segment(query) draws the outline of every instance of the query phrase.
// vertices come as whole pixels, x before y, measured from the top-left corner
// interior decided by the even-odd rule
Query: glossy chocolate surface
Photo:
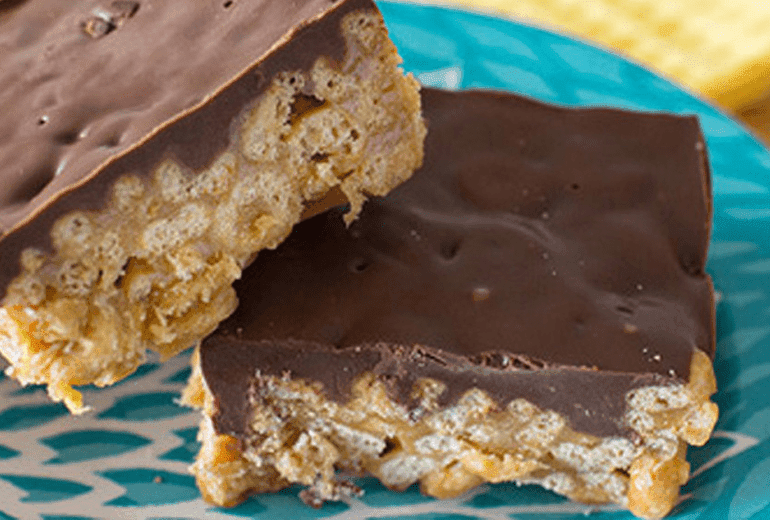
[[[634,387],[687,381],[693,348],[714,356],[714,309],[712,284],[704,269],[710,229],[710,186],[704,144],[696,118],[595,109],[563,109],[508,95],[488,93],[449,93],[425,89],[422,98],[429,126],[424,167],[386,198],[368,202],[358,221],[347,230],[337,209],[301,223],[279,249],[261,254],[236,285],[241,306],[202,347],[202,365],[207,383],[219,402],[218,427],[230,432],[242,432],[247,389],[255,371],[278,376],[284,373],[321,382],[329,398],[345,401],[352,377],[372,370],[391,386],[393,397],[408,405],[411,383],[423,376],[445,381],[449,388],[441,398],[447,404],[472,387],[484,389],[502,404],[520,396],[565,415],[576,429],[598,435],[628,434],[621,423],[626,393]]]
[[[10,281],[19,272],[18,255],[26,246],[50,251],[49,228],[58,217],[74,209],[101,209],[114,180],[124,173],[142,175],[169,156],[196,171],[203,168],[228,145],[234,118],[266,88],[276,71],[308,70],[320,54],[332,60],[342,60],[345,47],[339,23],[344,15],[354,10],[376,9],[371,0],[281,0],[180,1],[176,0],[10,0],[0,2],[0,176],[0,299]]]

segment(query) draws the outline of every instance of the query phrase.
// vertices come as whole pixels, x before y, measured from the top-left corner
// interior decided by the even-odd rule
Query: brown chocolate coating
[[[476,386],[502,403],[521,397],[565,415],[575,429],[597,435],[629,434],[622,424],[626,392],[635,387],[687,381],[693,350],[714,354],[714,309],[712,284],[704,269],[711,222],[710,184],[704,144],[696,118],[601,109],[563,109],[510,95],[478,92],[449,93],[425,89],[422,101],[429,126],[424,167],[386,198],[370,201],[349,230],[336,209],[302,223],[276,251],[263,252],[235,286],[241,299],[239,308],[202,347],[203,374],[218,403],[216,422],[221,431],[242,433],[248,384],[255,371],[279,376],[287,370],[297,377],[320,381],[328,397],[344,402],[353,376],[372,370],[391,386],[393,397],[408,405],[411,385],[422,376],[446,381],[445,404]]]
[[[172,0],[28,0],[0,2],[0,180],[0,299],[4,296],[8,283],[19,273],[18,256],[27,246],[50,252],[50,227],[57,218],[75,209],[89,210],[103,207],[114,180],[126,173],[145,175],[159,162],[170,157],[194,170],[200,170],[227,147],[234,118],[268,86],[273,75],[280,71],[309,70],[320,54],[339,62],[345,47],[340,27],[341,18],[353,10],[376,10],[371,0],[300,0],[296,1],[250,0],[183,2]]]

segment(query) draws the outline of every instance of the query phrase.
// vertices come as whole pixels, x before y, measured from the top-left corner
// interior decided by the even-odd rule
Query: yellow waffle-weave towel
[[[565,32],[600,43],[652,68],[734,111],[754,104],[770,95],[770,0],[423,0],[423,2],[459,6],[500,14]]]

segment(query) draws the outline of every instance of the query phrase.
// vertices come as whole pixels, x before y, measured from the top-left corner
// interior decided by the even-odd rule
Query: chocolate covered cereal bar
[[[403,489],[418,481],[424,494],[442,498],[455,496],[485,482],[537,483],[580,502],[619,504],[642,518],[661,518],[672,508],[689,473],[685,447],[705,444],[717,419],[714,371],[714,306],[712,282],[704,271],[711,218],[710,182],[704,144],[696,118],[601,109],[560,109],[507,94],[473,92],[453,93],[424,89],[423,104],[429,127],[423,168],[387,197],[367,202],[359,220],[346,229],[336,209],[301,223],[280,247],[259,257],[235,286],[242,299],[237,311],[199,347],[185,401],[202,407],[201,450],[193,469],[205,499],[219,505],[234,505],[251,493],[276,490],[294,483],[304,484],[303,498],[314,506],[358,491],[337,470],[375,476],[391,489]]]
[[[53,400],[62,401],[75,413],[85,409],[75,385],[109,385],[136,370],[150,349],[168,357],[198,342],[235,309],[238,300],[231,286],[258,251],[278,245],[302,217],[349,200],[346,222],[353,221],[367,196],[384,194],[407,178],[420,164],[425,131],[416,81],[399,70],[400,59],[371,0],[269,0],[187,1],[31,0],[0,3],[0,260],[0,352],[11,365],[7,372],[23,384],[44,383]]]

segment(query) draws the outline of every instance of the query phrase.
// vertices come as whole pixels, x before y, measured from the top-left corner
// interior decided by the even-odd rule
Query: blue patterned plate
[[[707,138],[714,178],[715,221],[708,268],[720,293],[716,369],[720,392],[715,396],[722,413],[713,438],[706,446],[689,451],[693,474],[672,517],[678,519],[761,520],[770,516],[770,286],[770,154],[738,124],[710,106],[654,74],[615,55],[563,36],[498,19],[453,10],[382,2],[381,8],[407,68],[425,84],[451,89],[490,88],[506,90],[565,105],[605,105],[634,109],[698,114]],[[169,519],[287,518],[453,520],[555,520],[582,519],[591,510],[533,486],[486,485],[456,500],[438,501],[422,497],[414,487],[401,494],[385,490],[373,480],[363,479],[366,496],[349,504],[334,504],[315,511],[300,504],[295,489],[255,498],[232,510],[213,509],[203,502],[186,470],[198,448],[195,439],[197,415],[173,403],[189,373],[186,355],[163,365],[149,364],[127,380],[109,390],[85,390],[96,411],[82,418],[69,417],[62,406],[49,404],[41,388],[20,389],[14,382],[0,376],[0,520],[120,518]],[[610,507],[599,509],[591,518],[614,520],[631,518],[629,514]]]

